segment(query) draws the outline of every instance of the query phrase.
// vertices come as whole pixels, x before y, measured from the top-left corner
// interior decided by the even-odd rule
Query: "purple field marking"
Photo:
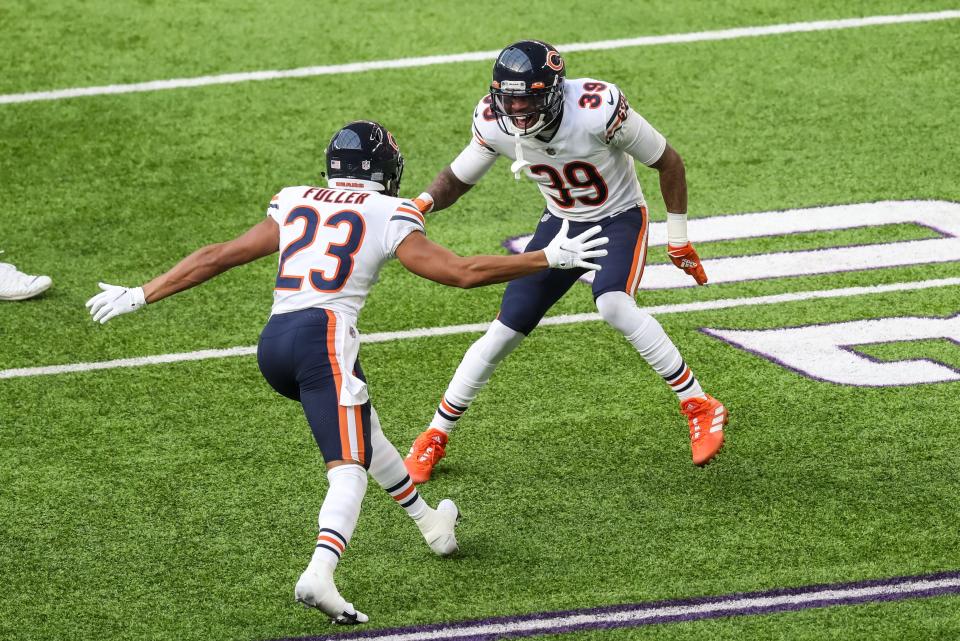
[[[693,621],[734,616],[757,615],[843,605],[851,605],[940,596],[960,593],[960,571],[947,571],[933,574],[768,590],[762,591],[604,607],[531,614],[527,615],[369,631],[282,639],[277,641],[314,641],[362,639],[366,641],[488,641],[505,638],[518,638],[577,631],[634,627],[665,623]]]

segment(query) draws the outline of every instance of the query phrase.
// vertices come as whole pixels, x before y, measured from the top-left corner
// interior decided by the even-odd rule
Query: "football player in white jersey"
[[[600,316],[619,331],[678,395],[681,411],[687,417],[693,462],[700,466],[710,461],[721,448],[728,410],[705,392],[657,320],[637,307],[635,296],[643,271],[647,251],[648,213],[635,170],[635,160],[657,170],[668,219],[669,254],[672,261],[702,285],[708,280],[698,257],[687,237],[687,192],[683,161],[655,128],[630,107],[622,91],[610,82],[589,78],[565,79],[565,62],[555,48],[543,42],[524,40],[504,48],[495,61],[489,92],[474,110],[471,142],[414,202],[423,213],[448,208],[484,176],[501,155],[513,161],[511,169],[519,179],[521,172],[536,182],[547,204],[527,251],[542,249],[563,223],[578,231],[599,223],[609,239],[607,256],[597,262],[603,266],[591,285]],[[449,434],[500,363],[537,325],[546,312],[584,272],[549,270],[510,282],[505,292],[499,314],[485,334],[468,349],[440,402],[428,429],[417,438],[404,462],[414,482],[427,482],[436,463],[444,456]]]
[[[459,512],[451,500],[443,500],[435,510],[426,504],[409,478],[400,455],[384,435],[370,400],[358,356],[357,316],[383,265],[394,256],[414,274],[447,285],[466,288],[500,282],[549,269],[600,269],[588,260],[605,256],[605,238],[596,238],[599,225],[568,239],[565,227],[544,250],[523,255],[461,257],[427,239],[423,216],[413,204],[397,197],[404,162],[393,136],[376,122],[356,121],[337,132],[327,149],[328,187],[301,186],[282,189],[271,201],[265,219],[234,240],[201,248],[141,287],[128,288],[100,283],[102,292],[86,302],[94,321],[103,322],[206,281],[231,268],[280,251],[272,312],[258,343],[258,365],[269,384],[280,394],[300,402],[326,463],[329,487],[318,516],[319,533],[312,559],[295,586],[295,598],[302,603],[320,609],[338,623],[362,623],[369,619],[341,596],[333,580],[334,570],[354,531],[367,485],[367,472],[409,513],[434,553],[446,556],[458,550],[454,530]]]

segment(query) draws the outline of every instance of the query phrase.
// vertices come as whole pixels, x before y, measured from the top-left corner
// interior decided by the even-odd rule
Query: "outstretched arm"
[[[496,256],[490,255],[462,257],[442,246],[435,243],[418,231],[407,236],[396,249],[396,256],[406,269],[417,275],[444,285],[463,288],[469,288],[506,281],[545,269],[549,266],[544,252],[540,251],[507,256]]]
[[[154,302],[204,282],[231,268],[276,252],[279,248],[279,227],[273,219],[267,217],[242,235],[230,241],[209,245],[197,250],[177,263],[174,267],[140,287],[130,288],[100,283],[101,292],[86,302],[94,321],[104,323],[118,315],[134,311],[149,302]]]
[[[563,220],[560,232],[544,250],[505,256],[485,255],[462,257],[442,246],[435,243],[419,232],[410,233],[396,249],[395,254],[406,269],[422,277],[445,285],[463,288],[470,288],[507,281],[540,271],[549,267],[563,269],[578,268],[592,270],[600,269],[599,265],[586,261],[592,258],[606,256],[606,249],[596,249],[609,242],[606,237],[594,238],[602,230],[599,225],[591,228],[574,238],[567,238],[568,222]]]
[[[276,252],[279,248],[279,225],[271,218],[267,217],[240,236],[232,240],[203,247],[190,254],[165,273],[151,280],[143,286],[146,302],[152,303],[202,283],[230,269]]]

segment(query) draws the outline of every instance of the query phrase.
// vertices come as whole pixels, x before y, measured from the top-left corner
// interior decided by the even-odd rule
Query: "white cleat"
[[[334,623],[348,625],[364,623],[369,620],[368,616],[356,610],[353,605],[345,600],[339,593],[330,574],[313,568],[309,566],[301,575],[295,587],[295,599],[305,606],[318,609],[328,615]]]
[[[433,552],[440,556],[450,556],[459,550],[455,535],[455,529],[460,517],[459,511],[453,500],[445,499],[438,504],[437,508],[422,519],[417,523],[427,543]]]
[[[26,274],[19,271],[10,263],[0,263],[0,300],[13,301],[28,299],[34,297],[47,290],[53,284],[49,276],[35,276]]]

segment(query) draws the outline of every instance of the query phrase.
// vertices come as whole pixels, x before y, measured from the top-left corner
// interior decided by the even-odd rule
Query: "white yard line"
[[[375,70],[412,68],[443,64],[492,60],[498,54],[499,50],[348,63],[336,65],[315,66],[284,70],[267,70],[151,81],[139,83],[72,88],[56,90],[0,95],[0,104],[46,101],[98,95],[119,94],[289,78],[357,73]],[[735,39],[751,37],[858,28],[872,26],[930,22],[959,19],[959,10],[944,11],[804,22],[652,36],[578,43],[560,44],[557,48],[564,53]]]
[[[755,297],[722,299],[678,304],[663,305],[644,308],[649,314],[656,315],[724,309],[745,306],[755,306],[823,299],[919,290],[960,285],[960,277],[880,285],[808,291]],[[16,378],[91,371],[98,370],[251,355],[256,353],[256,346],[239,346],[225,349],[214,349],[95,362],[0,370],[0,379]],[[442,336],[484,332],[489,327],[489,323],[469,324],[366,334],[361,336],[362,343],[376,343]],[[597,312],[579,314],[551,316],[542,320],[540,326],[562,325],[602,320]]]

